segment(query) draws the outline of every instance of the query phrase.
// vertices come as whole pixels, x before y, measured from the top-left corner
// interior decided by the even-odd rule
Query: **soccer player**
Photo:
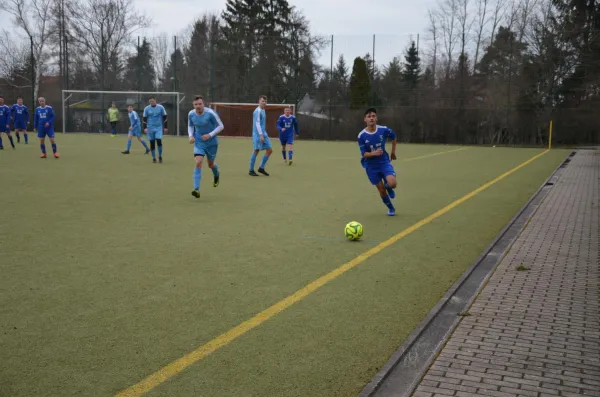
[[[150,142],[152,158],[153,163],[156,163],[156,154],[155,156],[156,146],[158,146],[159,162],[162,163],[163,161],[162,155],[163,151],[162,144],[163,132],[167,134],[167,115],[163,105],[157,104],[155,96],[151,96],[149,99],[149,105],[144,108],[143,116],[144,131],[148,134],[148,138]]]
[[[194,150],[195,166],[193,178],[194,189],[191,194],[198,199],[200,196],[200,187],[202,166],[204,157],[207,158],[209,168],[211,169],[214,177],[213,186],[216,187],[219,185],[219,168],[215,161],[218,148],[218,141],[217,134],[223,130],[224,126],[217,113],[213,110],[204,106],[204,100],[202,96],[195,96],[193,103],[194,109],[188,113],[188,132],[190,144],[194,144]]]
[[[287,106],[284,110],[284,115],[280,116],[277,122],[277,127],[279,131],[280,135],[280,141],[282,148],[282,154],[284,161],[291,165],[292,165],[294,134],[299,135],[298,123],[295,117],[291,113],[291,108]],[[286,156],[286,147],[287,145],[288,155],[289,162],[287,161]]]
[[[111,134],[112,138],[117,136],[117,132],[116,125],[120,118],[119,110],[116,106],[116,103],[113,101],[111,106],[108,110],[108,117],[111,127]]]
[[[11,135],[10,124],[10,108],[4,104],[4,98],[0,95],[0,150],[4,150],[1,136],[4,131],[8,137],[10,142],[13,149],[15,149],[14,141]]]
[[[258,102],[259,106],[254,110],[253,117],[253,147],[254,149],[250,161],[250,168],[249,175],[254,176],[258,176],[258,174],[254,171],[256,159],[260,150],[267,150],[263,158],[258,172],[266,176],[270,176],[264,169],[269,158],[272,152],[272,145],[266,130],[266,115],[265,108],[267,104],[267,96],[261,95]]]
[[[391,201],[395,197],[395,193],[394,189],[397,185],[396,174],[390,160],[396,160],[396,134],[388,127],[377,125],[377,114],[375,108],[368,108],[364,114],[364,120],[366,124],[366,128],[362,130],[358,136],[358,143],[362,157],[361,162],[366,171],[368,178],[372,185],[375,185],[384,203],[388,208],[388,216],[395,216],[395,209]],[[385,144],[388,139],[392,139],[392,147],[390,156],[386,151]]]
[[[128,113],[130,124],[128,136],[128,140],[126,146],[126,150],[120,153],[125,154],[130,154],[130,150],[132,142],[132,138],[135,136],[138,140],[144,147],[146,150],[145,154],[150,153],[150,150],[146,143],[141,136],[141,125],[139,117],[137,113],[133,108],[133,105],[128,105]]]
[[[54,123],[55,119],[55,115],[51,106],[47,105],[44,97],[40,97],[38,100],[39,106],[35,109],[34,125],[37,130],[37,134],[40,141],[40,146],[42,154],[41,158],[45,159],[47,157],[46,152],[46,147],[45,142],[46,136],[49,138],[52,146],[54,159],[58,159],[59,155],[57,151],[57,146],[55,142]]]
[[[15,133],[17,139],[17,143],[20,143],[20,132],[23,131],[24,140],[25,144],[28,144],[28,138],[27,129],[30,123],[30,116],[27,107],[23,105],[23,99],[20,95],[17,99],[17,103],[12,105],[11,112],[11,116],[13,120]]]

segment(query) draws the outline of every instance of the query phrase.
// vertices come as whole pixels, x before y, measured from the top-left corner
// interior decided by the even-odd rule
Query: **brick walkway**
[[[600,150],[580,150],[572,159],[531,220],[469,310],[470,315],[463,319],[415,391],[412,397],[453,396],[566,396],[581,395],[600,396],[600,313],[599,308],[600,268]],[[516,271],[521,264],[531,270]]]

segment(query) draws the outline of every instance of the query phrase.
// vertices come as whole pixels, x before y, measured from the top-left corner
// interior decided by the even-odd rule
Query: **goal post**
[[[165,107],[169,121],[169,135],[181,135],[186,123],[181,124],[181,104],[185,98],[184,93],[174,92],[146,91],[104,91],[82,90],[62,90],[62,133],[75,132],[102,133],[110,133],[110,125],[107,119],[108,109],[114,101],[119,111],[120,118],[117,127],[117,134],[127,134],[129,126],[127,105],[133,105],[141,119],[144,107],[148,104],[148,97],[155,96],[157,103]]]
[[[219,135],[238,137],[252,137],[253,111],[258,107],[258,103],[236,103],[214,102],[210,104],[210,108],[216,111],[224,125],[224,130]],[[276,136],[276,124],[279,116],[283,114],[286,107],[290,107],[293,115],[295,112],[295,105],[291,104],[267,104],[265,109],[266,113],[267,131],[270,137]]]

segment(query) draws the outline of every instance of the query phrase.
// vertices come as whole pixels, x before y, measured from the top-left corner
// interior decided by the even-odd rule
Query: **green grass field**
[[[218,156],[222,185],[213,189],[211,172],[203,173],[202,199],[192,198],[193,152],[186,139],[165,138],[164,164],[153,164],[136,142],[130,156],[121,155],[125,137],[58,134],[57,141],[62,159],[39,159],[39,146],[32,138],[30,144],[0,152],[0,185],[2,189],[0,287],[0,396],[114,395],[270,306],[313,281],[542,151],[539,149],[468,148],[428,145],[399,145],[395,165],[399,181],[396,217],[389,217],[359,163],[359,150],[355,143],[297,141],[294,167],[285,166],[277,149],[267,167],[272,176],[252,178],[246,174],[251,145],[248,140],[222,139]],[[367,260],[147,393],[152,396],[351,396],[356,395],[433,306],[566,156],[566,150],[553,150]],[[343,226],[352,219],[363,223],[365,232],[362,242],[344,242]]]

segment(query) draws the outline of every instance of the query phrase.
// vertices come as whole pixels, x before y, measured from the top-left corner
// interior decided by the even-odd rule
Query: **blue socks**
[[[265,166],[269,158],[269,156],[265,155],[262,159],[260,168],[264,169]]]
[[[54,143],[52,143],[52,150],[55,155],[57,152],[57,145]]]
[[[152,158],[155,159],[156,159],[155,150],[156,149],[151,149]]]
[[[10,136],[8,137],[11,145],[13,149],[15,148],[14,141],[13,142],[13,138],[14,137]]]
[[[147,144],[144,140],[142,140],[140,141],[143,146],[144,146],[146,150],[149,150],[149,148]]]
[[[198,190],[200,189],[201,173],[202,169],[200,168],[194,168],[193,179],[194,186],[194,190]]]
[[[282,150],[282,155],[284,160],[286,160],[286,151],[284,150]]]
[[[217,164],[214,164],[214,167],[212,169],[213,174],[215,178],[219,176],[219,168]]]
[[[4,147],[3,146],[1,134],[0,135],[0,148]]]
[[[162,157],[163,149],[162,145],[159,145],[158,148],[159,157]]]
[[[257,154],[254,152],[253,151],[250,160],[250,171],[254,171],[256,159],[257,158]],[[1,145],[1,140],[0,143]]]
[[[395,212],[395,209],[393,205],[389,196],[387,195],[382,197],[381,197],[383,202],[387,207],[390,211]]]
[[[288,155],[290,161],[291,160],[292,160],[293,155],[293,151],[291,149],[289,152],[289,157]]]
[[[385,182],[384,181],[384,186],[387,191],[390,198],[393,199],[394,199],[396,195],[394,189],[393,189]]]
[[[28,144],[28,135],[25,131],[24,136],[25,145],[26,144]]]
[[[41,147],[42,154],[46,154],[46,145],[44,144],[40,144],[40,149]]]
[[[128,139],[126,147],[126,151],[129,152],[131,147],[132,142],[133,141],[129,140]]]

